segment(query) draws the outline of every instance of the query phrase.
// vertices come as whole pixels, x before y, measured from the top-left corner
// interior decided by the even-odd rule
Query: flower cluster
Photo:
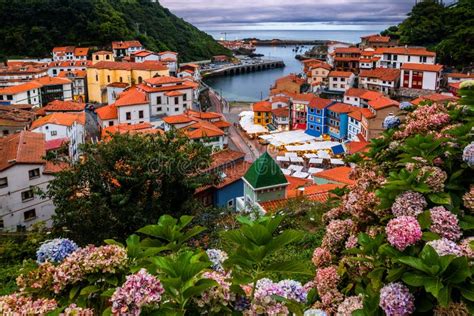
[[[404,285],[400,283],[390,283],[382,288],[380,291],[380,301],[379,305],[384,311],[387,316],[400,316],[412,314],[415,310],[414,299],[413,295],[410,293],[408,288]]]
[[[78,249],[78,247],[76,243],[68,239],[63,238],[59,238],[46,241],[40,246],[36,253],[37,257],[37,263],[43,263],[47,261],[58,263],[64,260],[65,258]]]
[[[0,296],[0,314],[5,315],[40,315],[45,314],[54,310],[58,307],[57,303],[54,299],[50,299],[40,298],[35,300],[31,297],[27,297],[17,293],[14,293],[9,295],[4,296]]]
[[[202,308],[202,307],[206,307],[208,311],[219,312],[220,306],[228,306],[231,302],[235,300],[235,295],[231,292],[230,288],[231,284],[228,280],[230,277],[230,275],[221,273],[216,271],[206,272],[203,275],[204,278],[210,279],[216,281],[217,285],[202,293],[202,294],[196,301],[197,305]]]
[[[413,107],[413,105],[409,102],[404,101],[406,102],[401,102],[399,108],[402,110],[407,110]]]
[[[74,304],[72,304],[66,308],[62,314],[61,312],[61,316],[92,316],[94,315],[94,311],[91,309],[78,307]]]
[[[345,297],[347,298],[338,306],[337,313],[338,316],[351,316],[353,312],[359,309],[363,309],[363,297],[360,295],[356,296]]]
[[[430,208],[431,224],[430,230],[435,233],[441,236],[450,240],[456,241],[460,238],[462,234],[459,225],[457,216],[444,208],[445,207],[439,206],[431,209]]]
[[[472,213],[474,213],[474,185],[470,185],[470,190],[463,195],[463,203],[466,208],[467,209]]]
[[[450,122],[450,117],[445,107],[441,104],[436,103],[428,106],[420,106],[415,110],[407,115],[404,131],[397,131],[393,137],[400,138],[404,138],[414,134],[423,134],[437,128],[441,127],[445,125]]]
[[[397,196],[391,208],[392,212],[396,217],[401,216],[411,216],[416,217],[421,214],[427,205],[427,201],[421,193],[411,191],[407,191]]]
[[[312,259],[313,264],[318,268],[321,268],[326,266],[330,264],[331,262],[331,253],[325,248],[319,247],[314,250],[313,254]]]
[[[474,237],[469,237],[467,238],[462,240],[460,244],[459,245],[461,249],[463,255],[466,256],[471,259],[474,259],[474,252],[473,248],[474,244]]]
[[[464,162],[466,162],[470,167],[474,167],[474,142],[472,142],[464,148],[462,157]]]
[[[425,244],[428,245],[432,247],[437,253],[440,256],[452,255],[459,256],[463,253],[461,249],[457,244],[452,241],[445,238],[441,238],[441,239],[430,241]]]
[[[161,299],[161,295],[164,291],[160,281],[154,276],[149,274],[145,269],[141,269],[140,271],[132,275],[127,276],[125,283],[115,291],[110,300],[112,304],[112,311],[114,314],[125,315],[140,315],[141,309],[145,306],[157,306]]]
[[[228,259],[228,256],[226,252],[219,249],[207,249],[206,252],[212,264],[211,268],[216,271],[221,272],[225,271],[222,265],[224,261]]]
[[[287,299],[291,299],[301,303],[306,303],[307,293],[304,287],[298,282],[291,280],[285,280],[275,283],[269,279],[260,279],[257,283],[255,288],[254,299],[251,306],[251,312],[254,314],[279,315],[285,315],[289,313],[287,308],[282,302],[278,302],[271,296],[279,296]]]
[[[389,221],[386,227],[387,238],[390,244],[402,252],[406,247],[413,245],[421,240],[422,234],[421,228],[416,218],[411,216],[400,216]]]
[[[390,129],[398,127],[400,125],[401,121],[399,117],[392,115],[390,115],[386,117],[383,122],[383,127],[386,129]]]
[[[337,272],[337,266],[330,266],[326,268],[321,268],[316,271],[316,275],[315,279],[316,287],[320,296],[322,296],[327,293],[331,291],[336,289],[339,282],[340,278]]]
[[[425,166],[421,168],[417,178],[420,180],[425,177],[424,183],[425,183],[430,187],[433,192],[442,192],[444,189],[444,184],[447,179],[447,174],[443,170],[438,167],[426,166]]]
[[[341,246],[342,244],[350,234],[354,226],[353,222],[350,218],[345,220],[333,220],[327,225],[326,232],[325,236],[323,237],[322,246],[330,250],[334,250]]]

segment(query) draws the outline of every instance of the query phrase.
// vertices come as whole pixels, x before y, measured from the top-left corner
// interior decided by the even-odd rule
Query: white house
[[[142,45],[139,41],[135,40],[132,41],[116,41],[112,42],[112,46],[113,52],[115,58],[121,58],[127,56],[131,56],[133,53],[144,50]]]
[[[55,61],[68,61],[83,60],[83,61],[87,60],[88,52],[89,52],[89,48],[85,47],[65,46],[66,47],[54,47],[52,53],[54,62]]]
[[[49,63],[48,67],[48,75],[52,77],[56,77],[57,76],[62,72],[69,72],[78,70],[82,71],[86,71],[88,67],[92,65],[92,62],[88,60],[76,60],[74,61],[54,61]]]
[[[128,83],[118,82],[114,82],[107,85],[107,99],[109,103],[110,104],[114,103],[117,99],[118,95],[125,91],[126,87],[127,89],[129,85]]]
[[[353,87],[355,77],[354,73],[350,72],[340,71],[331,71],[328,75],[329,84],[328,86],[328,90],[340,92],[344,92]]]
[[[172,75],[176,75],[178,68],[178,53],[170,51],[164,51],[159,53],[160,59],[161,62],[165,63],[168,67]]]
[[[41,90],[42,86],[40,83],[33,81],[14,86],[7,87],[0,90],[0,105],[30,104],[34,107],[40,107],[42,103],[41,98]]]
[[[402,64],[406,63],[419,64],[435,64],[436,54],[437,53],[428,51],[425,47],[418,48],[410,47],[392,47],[388,48],[380,48],[376,50],[376,54],[380,56],[381,58],[379,62],[380,67],[387,68],[401,68]]]
[[[55,172],[59,171],[59,167],[42,159],[46,153],[45,146],[45,135],[38,133],[23,131],[0,139],[0,231],[14,231],[22,227],[28,227],[40,221],[45,221],[47,225],[51,225],[51,219],[55,209],[52,202],[49,198],[44,199],[36,194],[35,189],[36,188],[46,191],[48,183],[53,179]]]
[[[39,62],[16,60],[9,60],[5,66],[0,63],[0,88],[19,85],[23,84],[47,75],[48,73],[48,62]]]
[[[146,50],[142,50],[134,53],[130,56],[133,58],[134,62],[141,63],[145,62],[146,61],[160,61],[160,55],[151,51]]]
[[[394,93],[396,89],[398,89],[400,81],[400,69],[382,68],[374,68],[376,69],[365,70],[361,70],[359,76],[359,88],[382,92],[387,95]]]
[[[401,68],[401,87],[404,88],[417,89],[437,91],[439,88],[441,80],[441,72],[444,66],[436,64],[422,64],[404,63]]]
[[[85,142],[85,119],[86,117],[84,112],[74,113],[55,112],[38,119],[31,124],[31,131],[37,133],[44,133],[46,142],[57,139],[68,139],[69,153],[70,158],[76,161],[79,159],[80,153],[79,146]]]

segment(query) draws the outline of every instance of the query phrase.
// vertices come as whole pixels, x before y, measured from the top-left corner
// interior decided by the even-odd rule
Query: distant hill
[[[439,62],[446,65],[455,66],[459,68],[473,66],[474,60],[474,0],[460,0],[448,6],[444,5],[442,1],[430,0],[426,0],[418,3],[408,15],[407,19],[397,26],[393,26],[381,33],[399,39],[401,44],[425,46],[430,48],[436,50]]]
[[[218,54],[229,54],[230,52],[217,43],[213,38],[182,19],[174,15],[156,1],[145,0],[0,0],[0,58],[10,56],[20,56],[43,57],[50,55],[51,49],[55,46],[72,45],[105,47],[110,46],[112,41],[136,39],[140,40],[148,50],[170,50],[179,52],[182,61],[206,59]]]

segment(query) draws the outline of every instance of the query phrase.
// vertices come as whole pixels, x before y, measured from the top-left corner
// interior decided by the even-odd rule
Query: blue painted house
[[[307,120],[306,133],[312,136],[318,137],[324,134],[328,134],[329,127],[328,126],[328,107],[336,102],[329,99],[317,98],[313,98],[309,104],[308,103]]]
[[[351,105],[343,103],[334,103],[327,108],[327,118],[329,133],[330,137],[336,140],[341,141],[347,139],[348,133],[348,114],[358,109]]]
[[[236,204],[236,198],[244,195],[244,183],[242,178],[249,168],[251,164],[245,161],[244,162],[245,153],[225,149],[212,155],[212,162],[210,168],[205,172],[215,175],[216,179],[214,184],[198,188],[193,196],[200,201],[205,206],[212,206],[233,209],[235,210]]]

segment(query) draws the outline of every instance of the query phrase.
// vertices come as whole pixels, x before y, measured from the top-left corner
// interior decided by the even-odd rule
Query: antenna
[[[224,40],[226,41],[227,32],[222,32],[219,34],[224,34]]]

